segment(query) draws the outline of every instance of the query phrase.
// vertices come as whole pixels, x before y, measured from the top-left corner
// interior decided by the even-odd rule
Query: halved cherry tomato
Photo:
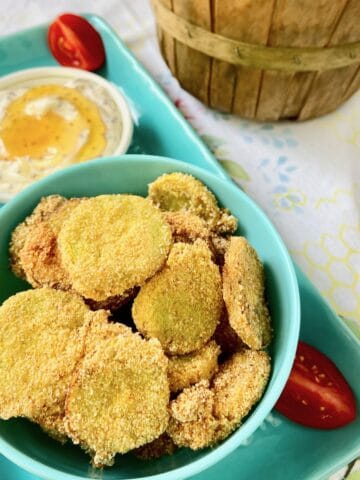
[[[91,71],[99,68],[105,62],[105,52],[103,43],[99,34],[87,20],[77,15],[68,13],[58,16],[50,26],[48,32],[48,41],[50,49],[53,55],[59,63],[65,66],[75,67]]]
[[[343,426],[353,421],[356,417],[356,402],[352,391],[346,380],[333,362],[322,353],[313,347],[303,342],[299,342],[294,363],[289,379],[275,407],[281,413],[293,421],[306,426],[323,429],[331,429]]]

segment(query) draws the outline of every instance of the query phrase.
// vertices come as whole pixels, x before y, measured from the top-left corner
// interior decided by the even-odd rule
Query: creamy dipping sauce
[[[89,80],[60,78],[55,81],[43,79],[32,82],[30,86],[18,84],[12,88],[0,91],[0,200],[6,201],[30,183],[68,165],[99,157],[113,154],[117,147],[122,133],[122,119],[120,111],[114,100],[104,87]]]

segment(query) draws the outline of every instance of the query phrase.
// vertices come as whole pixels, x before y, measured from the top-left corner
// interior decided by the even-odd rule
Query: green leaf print
[[[201,135],[201,138],[214,153],[216,149],[217,149],[226,142],[222,139],[221,138],[210,135]]]
[[[242,166],[235,162],[231,160],[223,159],[219,159],[220,162],[226,171],[233,177],[242,180],[250,181],[250,178],[249,176]]]
[[[227,154],[226,149],[222,146],[227,143],[221,138],[210,135],[202,135],[201,138],[207,145],[217,159],[222,165],[225,170],[234,178],[238,180],[249,181],[250,177],[249,176],[242,166],[235,162],[226,158]]]

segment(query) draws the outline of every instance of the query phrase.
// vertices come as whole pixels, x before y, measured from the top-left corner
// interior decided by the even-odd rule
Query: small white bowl
[[[122,122],[122,130],[121,135],[116,147],[110,156],[117,155],[126,153],[131,141],[133,132],[133,123],[131,113],[127,102],[116,86],[97,74],[75,68],[56,66],[54,67],[42,67],[23,70],[10,74],[0,78],[0,90],[3,90],[15,87],[29,87],[57,79],[64,79],[65,81],[78,79],[82,80],[86,80],[102,87],[110,96],[118,108]]]

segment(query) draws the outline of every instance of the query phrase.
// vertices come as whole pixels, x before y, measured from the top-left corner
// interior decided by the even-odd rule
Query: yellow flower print
[[[329,128],[333,134],[337,139],[360,148],[360,109],[354,109],[347,113],[339,112],[335,113],[326,121],[324,123],[325,128]]]

